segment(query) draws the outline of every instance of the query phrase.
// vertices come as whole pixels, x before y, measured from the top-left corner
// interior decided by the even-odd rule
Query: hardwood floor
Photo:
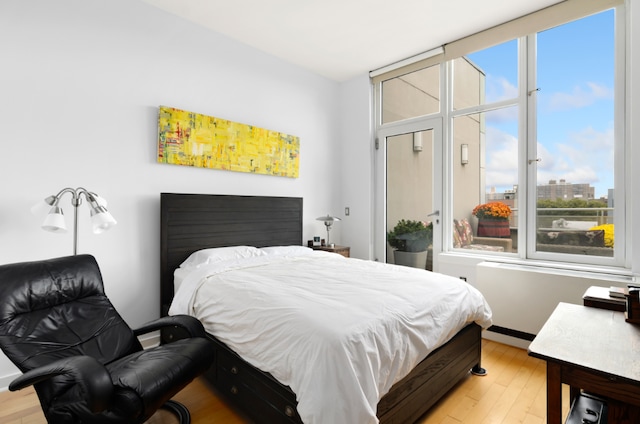
[[[546,422],[546,362],[527,356],[527,351],[483,339],[483,365],[488,371],[488,375],[483,377],[469,375],[453,389],[420,420],[419,424],[483,424],[505,423],[542,424]],[[189,407],[193,424],[223,423],[228,424],[245,424],[251,422],[226,404],[208,385],[205,379],[201,378],[194,381],[174,398]],[[0,392],[0,424],[41,424],[46,423],[36,395],[31,387],[17,392]],[[149,420],[148,424],[167,424],[177,422],[168,412],[160,411]],[[568,399],[568,387],[564,387],[563,398]],[[564,415],[568,414],[568,405],[564,405]]]

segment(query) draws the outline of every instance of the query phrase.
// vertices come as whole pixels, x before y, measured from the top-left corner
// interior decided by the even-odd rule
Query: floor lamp
[[[116,225],[116,221],[106,208],[107,202],[95,193],[89,191],[81,187],[76,188],[65,188],[56,194],[48,197],[31,208],[31,212],[35,215],[41,215],[48,210],[41,228],[47,231],[61,233],[65,233],[67,229],[62,209],[59,205],[61,198],[67,193],[71,194],[71,202],[74,212],[73,241],[73,254],[77,255],[78,235],[78,217],[77,212],[78,208],[82,203],[82,197],[84,197],[88,203],[90,210],[93,232],[98,235]]]

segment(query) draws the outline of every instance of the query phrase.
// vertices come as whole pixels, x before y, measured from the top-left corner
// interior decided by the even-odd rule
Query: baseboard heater
[[[492,332],[512,337],[528,341],[533,341],[536,336],[537,335],[525,332],[507,328],[500,326],[493,325],[485,330]]]
[[[571,303],[581,305],[583,301],[582,296],[590,286],[599,286],[608,287],[614,284],[623,284],[610,275],[510,264],[483,262],[477,265],[475,286],[484,296],[493,312],[492,321],[493,326],[490,331],[529,341],[538,333],[559,302]]]

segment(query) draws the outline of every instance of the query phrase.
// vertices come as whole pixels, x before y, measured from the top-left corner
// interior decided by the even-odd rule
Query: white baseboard
[[[8,387],[9,385],[13,380],[21,375],[19,372],[14,374],[10,374],[6,376],[0,377],[0,392],[3,392],[8,391]]]

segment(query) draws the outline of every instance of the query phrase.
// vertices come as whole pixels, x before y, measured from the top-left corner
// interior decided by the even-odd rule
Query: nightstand
[[[342,246],[336,245],[334,247],[324,246],[313,246],[314,251],[315,250],[320,250],[335,253],[337,253],[345,257],[350,257],[350,247],[346,246]]]
[[[590,286],[583,296],[583,305],[597,308],[623,312],[626,311],[626,300],[623,298],[615,298],[609,296],[609,287]]]

